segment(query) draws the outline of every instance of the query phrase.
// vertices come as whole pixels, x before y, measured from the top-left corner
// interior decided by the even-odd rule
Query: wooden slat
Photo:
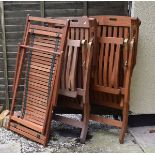
[[[47,103],[46,105],[44,104],[40,104],[37,102],[33,102],[29,99],[28,101],[27,99],[27,103],[31,106],[32,104],[32,106],[36,106],[37,108],[35,109],[43,109],[44,110],[43,113],[46,109],[47,107]],[[38,110],[41,111],[43,110]]]
[[[46,96],[38,94],[39,93],[33,92],[29,89],[28,91],[28,95],[31,95],[39,98],[40,100],[40,98],[46,100],[48,98]]]
[[[75,91],[76,87],[76,78],[77,68],[76,70],[77,65],[78,55],[78,51],[77,47],[74,47],[72,56],[72,60],[70,72],[69,82],[70,80],[71,90],[74,91]]]
[[[71,39],[74,40],[75,38],[75,29],[73,28],[71,28]]]
[[[55,28],[51,27],[48,27],[36,25],[30,25],[30,28],[33,29],[41,30],[51,32],[62,33],[62,29]]]
[[[35,76],[49,80],[48,79],[50,78],[48,76],[39,74],[38,72],[37,74],[37,69],[35,73],[34,72],[30,72],[29,74]]]
[[[33,55],[38,56],[45,58],[49,58],[49,59],[53,58],[53,55],[51,55],[48,53],[44,53],[37,51],[33,51],[32,53],[32,57]],[[58,59],[57,55],[55,59],[57,60]]]
[[[55,51],[55,45],[53,46],[52,44],[52,47],[46,47],[41,45],[37,45],[34,43],[33,47],[26,47],[30,49],[39,50],[36,52],[40,52],[39,51],[43,53],[47,52],[45,53],[49,54],[47,53],[51,54],[52,53],[58,55],[60,55],[62,53],[59,49],[60,47],[59,45],[57,51]],[[43,42],[43,44],[44,44],[44,43]]]
[[[119,69],[120,55],[120,45],[117,45],[116,49],[116,53],[115,60],[116,61],[115,64],[115,71],[114,69],[115,73],[115,77],[114,80],[115,78],[114,83],[114,87],[117,88],[118,88],[119,84],[118,82],[119,82],[118,78],[119,80]]]
[[[35,117],[34,115],[34,117],[30,115],[26,115],[25,113],[24,119],[31,122],[41,126],[43,125],[43,121],[42,123],[40,119],[37,119],[36,115]]]
[[[31,61],[35,60],[33,61],[40,61],[40,63],[47,65],[51,65],[51,60],[52,56],[50,59],[48,58],[43,57],[34,55],[32,53],[32,55]],[[57,56],[56,59],[57,61]]]
[[[80,28],[75,28],[76,35],[75,38],[77,40],[81,39],[79,38],[80,36]]]
[[[37,63],[31,62],[31,68],[42,71],[49,73],[50,73],[50,67],[46,66],[47,65],[42,65],[40,64],[41,67],[39,67],[39,63]],[[48,68],[43,68],[43,66],[46,67]]]
[[[65,51],[64,56],[62,70],[61,81],[60,85],[60,89],[65,89],[66,87],[66,69],[67,61],[68,51],[68,47],[67,45]]]
[[[111,43],[116,44],[123,44],[124,39],[123,38],[109,37],[101,37],[103,38],[99,38],[99,42],[109,44]]]
[[[72,46],[69,46],[68,56],[66,70],[66,86],[68,90],[70,87],[69,77],[70,75],[71,62],[72,54]]]
[[[99,60],[98,73],[99,71],[98,76],[99,76],[98,80],[99,80],[98,84],[101,85],[103,84],[103,80],[102,82],[103,78],[102,80],[103,74],[103,70],[104,64],[103,66],[104,54],[104,44],[102,43],[101,42],[100,47],[99,58]]]
[[[123,26],[130,27],[131,25],[131,18],[129,17],[115,16],[93,16],[96,17],[98,19],[99,25],[114,26]]]
[[[37,45],[45,47],[48,47],[54,49],[55,47],[55,45],[51,44],[44,43],[35,41],[34,40],[33,45]],[[58,48],[59,50],[59,46],[57,46]]]
[[[37,115],[35,116],[39,115],[42,116],[43,119],[45,119],[45,113],[42,112],[27,106],[26,108],[26,112],[30,113],[28,112],[34,113],[31,115]]]
[[[66,124],[80,128],[84,127],[83,126],[83,123],[81,121],[75,120],[61,116],[58,115],[54,115],[54,120],[59,121]]]
[[[80,47],[80,42],[82,41],[78,40],[74,40],[68,39],[67,41],[67,45],[70,46],[76,47]]]
[[[53,53],[57,55],[60,55],[62,53],[58,50],[57,52],[54,52],[51,48],[47,48],[45,49],[40,46],[38,46],[34,45],[33,47],[22,45],[20,45],[21,47],[35,50],[40,51],[46,52],[49,53]]]
[[[54,23],[58,24],[62,24],[66,25],[67,23],[67,21],[63,20],[54,19],[50,19],[46,18],[45,20],[45,18],[37,17],[29,16],[29,20],[42,22],[49,23],[53,24],[51,23],[55,24]]]
[[[45,35],[55,37],[57,37],[57,34],[53,32],[48,32],[46,31],[33,29],[29,29],[30,34],[32,31],[34,34],[41,35]],[[62,34],[59,34],[60,39],[62,36]]]
[[[122,122],[120,121],[107,118],[104,118],[100,116],[98,116],[91,114],[90,116],[90,120],[96,121],[102,123],[103,123],[114,126],[121,128],[122,126]]]
[[[87,29],[85,29],[85,38],[83,38],[87,41],[89,41],[89,30]]]
[[[109,107],[110,108],[121,110],[123,109],[123,106],[118,102],[120,101],[115,100],[115,97],[113,97],[114,101],[111,102],[106,100],[106,102],[102,102],[105,101],[101,99],[100,101],[96,100],[95,99],[93,103],[94,107],[97,106]]]
[[[45,65],[38,62],[31,61],[31,66],[41,67],[42,68],[50,70],[51,66],[51,63],[48,63],[48,65]],[[55,67],[55,64],[54,65]]]
[[[109,87],[102,86],[98,85],[95,85],[94,88],[95,91],[104,92],[114,94],[120,94],[121,92],[121,90],[120,89],[116,89]]]
[[[28,102],[33,105],[35,105],[39,107],[40,107],[45,110],[47,107],[47,103],[39,101],[36,100],[31,98],[27,98],[27,102]]]
[[[114,58],[115,51],[114,50],[114,46],[115,48],[114,44],[111,44],[111,50],[110,55],[111,53],[110,58],[110,63],[111,61],[110,67],[110,71],[111,73],[109,74],[109,78],[111,74],[112,75],[113,70]],[[117,37],[118,29],[117,27],[114,27],[113,33],[113,37]],[[119,32],[120,32],[120,31],[119,30]],[[119,35],[119,37],[120,37],[120,36]],[[122,38],[122,37],[121,36],[121,38]]]
[[[37,99],[41,101],[46,103],[48,101],[45,99],[39,98],[33,95],[29,95],[31,94],[27,95],[32,98]]]
[[[76,96],[77,98],[77,93],[78,95],[77,91],[70,91],[65,89],[63,90],[64,89],[59,89],[59,94],[62,95],[75,98]]]
[[[46,86],[48,86],[48,83],[47,82],[39,81],[37,79],[37,81],[34,79],[30,78],[29,81],[32,82]],[[45,94],[41,94],[45,96],[48,94],[44,93]],[[35,91],[37,92],[36,89]],[[42,93],[41,91],[40,93]],[[30,89],[29,88],[29,90],[30,90]],[[33,89],[32,88],[32,90],[33,90]],[[39,91],[38,90],[38,92],[39,92]]]
[[[36,111],[42,114],[42,113],[45,114],[46,110],[45,108],[45,110],[41,108],[31,104],[31,102],[29,103],[28,101],[26,106],[28,107],[26,108],[31,108],[35,111],[34,112]],[[46,106],[45,105],[45,107],[46,107]]]
[[[112,77],[113,73],[114,75],[115,69],[114,71],[115,67],[114,62],[115,58],[114,60],[115,56],[115,46],[117,45],[111,44],[110,58],[109,71],[109,86],[111,87],[115,86],[114,85]],[[119,27],[114,27],[113,33],[113,37],[117,37],[118,32],[119,30],[119,34],[120,33],[119,29],[120,31]],[[111,95],[111,102],[117,103],[117,97],[113,95]]]
[[[104,84],[104,86],[107,86],[108,84],[108,63],[109,49],[109,44],[107,44],[105,45],[105,49],[104,62],[104,67],[103,71],[104,69],[103,74],[104,80],[103,78]]]
[[[34,42],[46,43],[47,44],[56,45],[56,38],[54,37],[44,37],[38,36],[36,35],[34,39]],[[60,43],[57,44],[60,45]]]
[[[26,115],[31,115],[41,119],[44,119],[45,118],[45,114],[39,113],[36,112],[38,111],[33,111],[28,108],[27,108],[25,112]]]

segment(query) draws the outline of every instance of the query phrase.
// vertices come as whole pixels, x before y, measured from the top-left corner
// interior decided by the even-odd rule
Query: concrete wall
[[[132,79],[131,92],[130,104],[131,104],[130,110],[134,113],[137,114],[155,114],[155,1],[149,2],[145,1],[141,2],[135,1],[137,2],[133,2],[132,15],[132,16],[137,17],[141,20],[141,24],[140,28],[139,39],[138,49],[137,62],[136,67],[135,67]]]

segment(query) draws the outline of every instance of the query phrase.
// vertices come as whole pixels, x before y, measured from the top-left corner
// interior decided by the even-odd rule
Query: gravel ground
[[[50,139],[48,143],[47,147],[44,148],[43,146],[29,140],[18,135],[13,132],[7,130],[3,128],[0,128],[0,144],[8,144],[14,142],[20,143],[21,152],[23,153],[36,152],[77,152],[84,152],[88,150],[83,151],[85,150],[84,149],[90,142],[93,137],[93,133],[96,132],[114,130],[114,134],[118,134],[119,130],[114,127],[107,126],[102,124],[91,121],[90,120],[89,127],[88,135],[87,137],[86,144],[83,144],[79,143],[79,139],[78,138],[80,134],[80,129],[69,126],[53,121],[52,125],[53,127],[53,131],[51,132]],[[67,115],[65,116],[71,117],[75,119],[80,119],[81,116],[79,115]],[[100,151],[98,150],[94,151],[96,152]]]

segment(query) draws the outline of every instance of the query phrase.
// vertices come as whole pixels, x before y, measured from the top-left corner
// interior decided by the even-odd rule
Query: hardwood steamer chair
[[[54,119],[61,122],[81,129],[80,142],[84,143],[86,138],[88,128],[90,108],[89,105],[89,85],[91,69],[91,64],[93,52],[94,34],[95,36],[96,21],[95,19],[84,17],[63,17],[59,19],[69,19],[70,21],[70,25],[68,33],[66,51],[65,49],[64,55],[62,72],[61,76],[59,94],[58,103],[55,112]],[[80,110],[82,113],[82,118],[81,120],[77,120],[73,119],[60,115],[60,113],[64,113],[62,111],[66,110],[65,113],[69,113],[68,112],[73,109],[74,110]],[[60,112],[58,112],[58,109],[60,109]]]
[[[91,88],[91,93],[90,97],[91,109],[90,119],[98,122],[107,124],[121,128],[120,137],[119,139],[120,143],[124,143],[124,138],[127,127],[129,106],[130,86],[133,69],[136,63],[137,48],[138,38],[138,34],[140,23],[139,19],[135,19],[130,17],[112,16],[92,16],[97,19],[98,24],[97,33],[97,43],[95,49],[95,56],[93,65],[93,77],[91,83],[92,83]],[[97,109],[97,108],[101,109],[104,108],[111,109],[115,112],[116,110],[121,111],[122,115],[122,120],[117,119],[105,118],[97,115],[99,113],[93,113],[93,109]]]
[[[14,75],[13,92],[12,103],[11,107],[9,123],[8,128],[9,129],[15,132],[44,145],[46,145],[49,135],[50,124],[51,122],[54,104],[57,102],[58,84],[60,73],[61,67],[61,63],[68,26],[68,20],[48,19],[37,17],[27,16],[26,25],[25,31],[23,39],[22,44],[19,45],[17,56],[15,76]],[[20,83],[21,71],[25,71],[25,80],[23,96],[21,112],[15,112],[16,106],[16,98],[18,91],[18,87]],[[48,24],[52,24],[52,27],[47,27]],[[59,24],[59,28],[54,25]]]

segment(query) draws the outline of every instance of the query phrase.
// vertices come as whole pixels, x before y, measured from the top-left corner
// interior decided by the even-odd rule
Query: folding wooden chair
[[[60,114],[56,109],[54,119],[68,125],[74,126],[81,129],[80,141],[83,143],[85,142],[87,131],[88,130],[89,114],[90,109],[89,104],[89,81],[90,77],[91,63],[93,51],[93,40],[95,32],[95,23],[96,23],[94,19],[90,19],[86,17],[65,17],[69,19],[70,19],[70,25],[68,33],[68,39],[66,48],[64,56],[62,72],[61,77],[58,102],[57,109],[59,108],[61,112],[65,110],[66,108],[66,113],[70,113],[69,111],[72,109],[78,110],[82,111],[82,120],[77,120],[65,117],[66,116],[58,115]]]
[[[98,43],[96,47],[95,54],[93,73],[93,77],[91,83],[92,83],[90,99],[91,103],[91,108],[92,110],[90,115],[90,119],[99,122],[104,123],[115,126],[121,128],[120,137],[119,139],[120,143],[124,143],[124,138],[127,127],[129,106],[130,87],[132,71],[136,62],[137,47],[138,37],[138,31],[140,23],[139,19],[132,19],[131,17],[111,16],[95,16],[98,22],[97,37],[97,41]],[[97,115],[97,113],[93,113],[93,109],[99,108],[101,109],[103,108],[111,108],[114,112],[121,111],[122,115],[122,120],[106,118]]]
[[[57,102],[58,86],[59,77],[60,73],[62,56],[66,39],[67,30],[68,26],[68,21],[64,20],[50,19],[28,16],[27,18],[25,31],[22,44],[19,45],[19,49],[17,54],[17,58],[15,76],[13,91],[12,103],[11,107],[9,123],[8,128],[13,131],[24,136],[44,145],[46,145],[49,135],[50,124],[53,111],[53,105]],[[16,112],[16,98],[18,94],[18,87],[20,83],[21,71],[25,71],[24,84],[24,90],[23,94],[22,107],[20,112]],[[53,27],[47,27],[48,23],[53,24]],[[59,28],[54,25],[59,25]]]

